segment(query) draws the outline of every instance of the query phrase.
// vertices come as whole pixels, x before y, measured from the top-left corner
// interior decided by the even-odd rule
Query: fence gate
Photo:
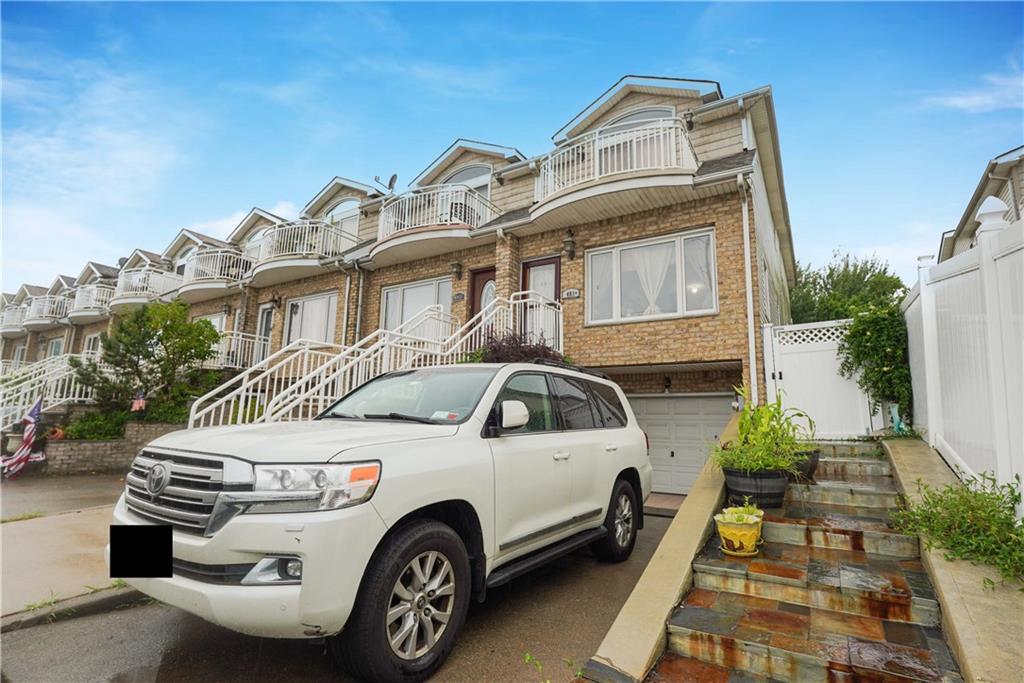
[[[765,377],[768,399],[773,401],[780,393],[784,407],[802,410],[815,421],[816,437],[828,439],[849,438],[868,434],[875,428],[882,426],[878,416],[874,427],[868,399],[854,381],[843,377],[839,371],[838,345],[848,320],[838,320],[807,324],[779,326],[765,325],[763,333]]]

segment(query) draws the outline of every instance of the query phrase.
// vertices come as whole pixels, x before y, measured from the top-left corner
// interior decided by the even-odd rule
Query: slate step
[[[815,447],[820,450],[822,457],[864,457],[880,459],[885,457],[884,449],[878,441],[870,440],[868,441],[820,441],[815,443]]]
[[[694,658],[681,656],[666,650],[644,682],[647,683],[783,683],[778,680],[740,670],[732,669],[707,663]]]
[[[876,508],[818,503],[808,503],[790,500],[785,503],[784,507],[765,510],[762,534],[764,541],[858,551],[913,560],[919,556],[919,546],[917,537],[900,534],[890,527],[888,510]]]
[[[918,560],[899,560],[869,553],[767,542],[762,545],[758,556],[750,558],[730,557],[720,551],[716,534],[693,562],[695,589],[723,591],[864,616],[934,626],[940,623],[940,608],[928,577]]]
[[[845,479],[863,476],[891,476],[892,472],[890,463],[886,458],[864,457],[827,457],[821,456],[816,472],[816,476],[835,479]]]
[[[893,477],[864,475],[838,478],[816,474],[814,483],[791,483],[787,490],[787,499],[794,501],[848,505],[864,507],[893,508],[898,505],[899,494]]]
[[[963,681],[938,628],[849,614],[727,592],[692,591],[670,618],[668,625],[668,649],[676,654],[718,666],[787,681],[916,681],[951,683]]]

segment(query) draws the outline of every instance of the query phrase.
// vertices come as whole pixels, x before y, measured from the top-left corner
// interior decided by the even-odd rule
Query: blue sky
[[[458,136],[515,146],[528,155],[546,151],[556,130],[624,73],[719,79],[727,96],[770,83],[774,90],[797,259],[821,265],[834,249],[885,257],[905,279],[913,276],[915,256],[936,250],[940,232],[956,223],[988,159],[1024,141],[1022,65],[1023,4],[491,4],[2,4],[3,146],[3,288],[9,292],[25,281],[47,285],[58,272],[77,274],[88,258],[113,263],[136,246],[161,251],[182,226],[224,236],[252,205],[294,214],[335,174],[367,181],[396,172],[402,187]]]

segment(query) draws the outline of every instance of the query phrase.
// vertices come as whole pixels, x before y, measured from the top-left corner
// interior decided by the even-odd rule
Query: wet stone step
[[[732,669],[707,663],[697,659],[678,655],[670,651],[666,651],[646,679],[646,683],[783,683],[778,680],[740,670]]]
[[[815,481],[810,483],[791,483],[787,490],[787,500],[796,502],[821,503],[867,507],[894,508],[898,503],[899,495],[895,482],[891,477],[863,475],[850,477],[846,479],[832,478],[816,475]]]
[[[761,676],[790,681],[917,681],[954,683],[962,680],[938,628],[819,609],[791,603],[725,592],[695,590],[690,593],[668,622],[669,649],[676,654],[728,669],[737,669]]]
[[[891,466],[887,459],[868,457],[821,457],[816,472],[816,476],[840,479],[863,476],[891,476]]]
[[[819,449],[822,457],[842,457],[849,458],[862,457],[880,459],[885,458],[885,453],[880,443],[876,441],[832,441],[816,442],[815,447]]]
[[[917,537],[900,534],[890,526],[888,510],[877,508],[804,502],[790,500],[781,508],[772,508],[765,511],[762,534],[765,541],[858,551],[907,559],[915,559],[920,555]]]
[[[900,560],[868,553],[767,542],[762,545],[758,557],[738,558],[725,555],[718,546],[718,538],[713,537],[693,562],[695,590],[723,591],[853,614],[933,626],[940,623],[939,605],[927,575],[918,560]]]

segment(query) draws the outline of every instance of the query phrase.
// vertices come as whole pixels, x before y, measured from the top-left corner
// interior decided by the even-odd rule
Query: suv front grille
[[[256,563],[240,564],[211,565],[196,563],[174,558],[172,562],[172,573],[180,576],[207,583],[230,585],[239,585]]]
[[[143,451],[133,462],[130,471],[126,476],[126,505],[135,514],[152,522],[171,525],[175,528],[184,531],[199,534],[205,533],[218,494],[224,490],[251,490],[251,484],[224,484],[224,460],[213,457],[193,457]],[[168,486],[156,497],[147,490],[147,477],[151,468],[160,461],[171,471]]]

